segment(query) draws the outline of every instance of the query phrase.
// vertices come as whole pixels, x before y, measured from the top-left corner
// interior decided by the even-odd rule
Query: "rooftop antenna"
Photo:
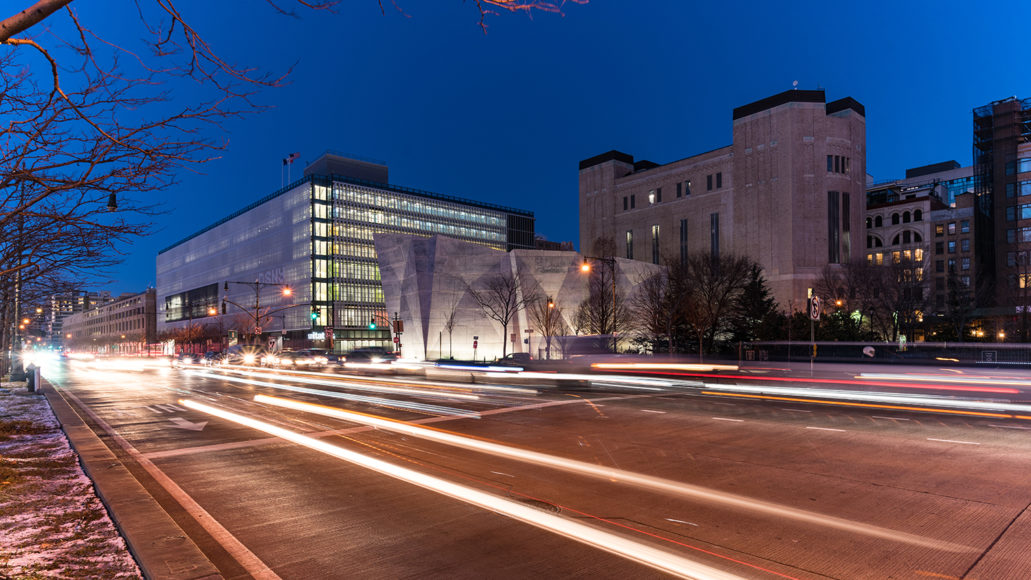
[[[797,80],[794,80],[792,84],[793,88],[793,90],[797,90],[798,82]]]

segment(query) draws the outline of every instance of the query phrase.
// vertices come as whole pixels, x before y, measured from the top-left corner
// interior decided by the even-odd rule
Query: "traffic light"
[[[311,317],[312,321],[313,321],[317,320],[320,316],[320,308],[318,307],[314,307],[312,308]]]
[[[227,312],[227,303],[223,300],[221,304],[221,311],[224,316]]]
[[[371,330],[375,330],[377,329],[377,325],[375,321],[375,319],[371,319],[369,324],[368,325],[368,329]]]

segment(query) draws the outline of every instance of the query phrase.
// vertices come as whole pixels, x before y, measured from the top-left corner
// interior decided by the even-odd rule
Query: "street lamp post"
[[[582,273],[589,273],[591,270],[590,260],[602,261],[608,264],[610,268],[612,285],[612,313],[611,311],[612,321],[611,328],[613,339],[613,353],[617,353],[616,320],[617,316],[616,309],[617,305],[616,294],[616,262],[614,257],[597,257],[585,255],[580,268]]]
[[[547,309],[545,313],[546,345],[546,359],[550,361],[550,351],[552,335],[551,318],[555,305],[553,299],[549,296],[547,299]]]
[[[260,297],[262,288],[268,286],[273,286],[282,288],[281,295],[287,297],[292,296],[292,290],[289,285],[282,283],[270,283],[257,281],[253,282],[225,281],[223,285],[224,294],[222,300],[222,315],[226,314],[226,304],[232,304],[252,318],[254,324],[253,341],[257,341],[258,336],[262,333],[261,320],[264,317],[271,317],[271,315],[300,305],[295,304],[274,310],[270,310],[263,315],[260,310]],[[229,284],[239,284],[253,287],[255,291],[254,314],[250,313],[247,308],[228,298]]]

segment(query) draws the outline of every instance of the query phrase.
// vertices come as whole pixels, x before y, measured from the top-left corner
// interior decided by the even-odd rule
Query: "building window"
[[[898,213],[893,213],[891,217],[892,225],[899,225],[900,221],[900,217]]]
[[[708,174],[706,178],[707,184],[707,191],[712,191],[713,187],[713,178],[712,174]]]
[[[682,183],[678,182],[676,185],[676,197],[681,199],[682,195]]]
[[[633,231],[627,229],[625,239],[626,237],[626,259],[633,259]]]
[[[834,156],[832,155],[827,155],[827,172],[829,173],[833,171],[833,160]]]
[[[716,175],[716,188],[718,189],[722,188],[722,172],[717,172]]]
[[[662,188],[660,187],[656,189],[656,202],[659,203],[662,201]]]
[[[652,225],[652,260],[653,264],[659,264],[659,243],[660,225]]]
[[[970,258],[968,257],[964,257],[962,258],[961,259],[961,270],[969,270],[970,268]]]
[[[866,227],[867,229],[871,229],[872,227],[872,219],[871,217],[867,217],[866,220]]]
[[[922,210],[918,209],[917,208],[914,212],[913,217],[913,221],[916,222],[922,221]]]
[[[944,260],[936,260],[935,264],[936,272],[941,273],[943,273],[945,270],[944,264]]]
[[[828,231],[828,263],[840,263],[840,225],[840,210],[839,206],[840,200],[839,193],[835,191],[830,191],[827,196],[828,202],[828,211],[827,215]]]
[[[688,244],[687,240],[688,232],[688,228],[687,219],[680,219],[680,256],[681,264],[686,264],[688,253]]]
[[[956,223],[951,221],[948,225],[948,233],[953,236],[956,232]]]
[[[955,273],[956,269],[956,260],[954,259],[948,259],[947,264],[948,272],[951,273]]]
[[[970,229],[969,220],[962,220],[961,223],[960,229],[961,233],[969,233]]]
[[[874,223],[874,227],[878,228],[883,227],[883,223],[882,216],[878,215],[879,216],[875,216]]]
[[[948,253],[952,254],[955,253],[956,249],[956,242],[954,241],[948,241]]]
[[[834,157],[834,172],[836,173],[840,173],[840,157],[836,155]]]
[[[970,240],[968,239],[962,239],[961,242],[961,251],[964,252],[969,252],[970,250]]]
[[[687,196],[691,194],[691,181],[687,179],[684,183],[684,195]]]
[[[942,242],[936,242],[935,247],[935,253],[938,254],[943,254],[944,252],[944,243]]]
[[[630,197],[630,208],[633,209],[635,208],[635,196],[633,193]]]
[[[624,196],[623,199],[623,209],[625,212],[628,208],[628,197]]]
[[[654,190],[650,190],[648,196],[648,200],[650,205],[655,204],[657,200],[656,199],[656,191]]]
[[[713,260],[718,260],[719,256],[719,213],[712,213],[710,216],[710,252]]]

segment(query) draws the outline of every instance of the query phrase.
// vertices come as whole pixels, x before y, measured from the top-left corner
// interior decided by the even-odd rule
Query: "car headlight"
[[[243,357],[243,362],[246,364],[254,364],[257,360],[255,355],[253,354],[245,354]]]

